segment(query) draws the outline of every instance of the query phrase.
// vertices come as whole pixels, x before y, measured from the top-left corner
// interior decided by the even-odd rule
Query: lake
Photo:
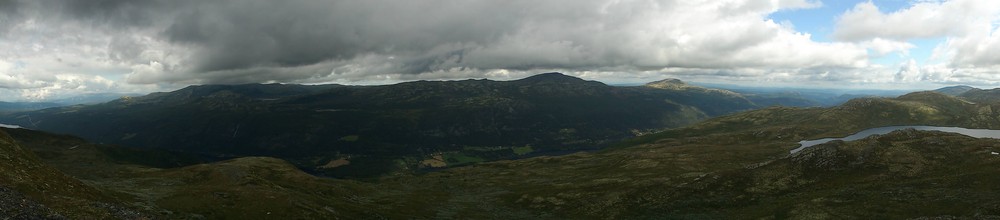
[[[795,153],[805,148],[835,140],[850,141],[856,140],[868,137],[872,135],[878,135],[887,134],[893,131],[912,128],[913,129],[924,131],[937,131],[957,133],[976,138],[996,138],[1000,139],[1000,130],[978,129],[971,129],[956,127],[919,126],[889,126],[864,130],[846,137],[840,138],[826,138],[814,140],[804,140],[799,142],[800,146],[797,148],[790,151],[790,153]]]

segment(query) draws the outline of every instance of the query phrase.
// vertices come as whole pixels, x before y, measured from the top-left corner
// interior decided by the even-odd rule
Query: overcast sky
[[[381,84],[420,79],[435,80],[482,78],[509,80],[552,70],[607,83],[638,83],[670,77],[691,81],[756,85],[813,86],[896,89],[901,88],[930,88],[958,84],[992,87],[1000,86],[1000,0],[878,0],[874,1],[812,0],[501,0],[45,0],[0,0],[0,100],[38,100],[94,92],[147,92],[171,90],[194,84],[283,83]]]

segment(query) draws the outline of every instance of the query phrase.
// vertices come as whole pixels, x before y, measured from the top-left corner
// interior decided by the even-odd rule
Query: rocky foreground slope
[[[12,219],[98,219],[107,218],[140,219],[145,217],[143,213],[138,212],[106,193],[65,174],[43,162],[33,153],[22,148],[6,133],[0,130],[0,177],[0,216]],[[80,166],[85,164],[76,164]]]

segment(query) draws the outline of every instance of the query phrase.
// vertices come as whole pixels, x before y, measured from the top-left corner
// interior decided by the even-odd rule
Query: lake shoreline
[[[913,129],[923,131],[938,131],[956,133],[976,138],[991,138],[1000,139],[1000,130],[980,129],[972,129],[957,127],[925,126],[888,126],[863,130],[848,136],[840,138],[826,138],[811,140],[804,140],[799,142],[800,146],[797,148],[790,151],[790,155],[796,153],[806,148],[836,140],[847,141],[853,141],[869,137],[873,135],[883,135],[895,131],[907,129]]]

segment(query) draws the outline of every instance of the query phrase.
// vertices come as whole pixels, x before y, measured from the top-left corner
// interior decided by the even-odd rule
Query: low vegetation
[[[915,124],[990,127],[990,104],[971,104],[956,98],[932,93],[916,93],[894,99],[867,98],[855,100],[834,108],[769,108],[717,118],[692,126],[644,136],[621,147],[601,151],[476,163],[480,159],[460,152],[439,152],[421,160],[465,165],[431,172],[402,173],[362,181],[317,177],[301,171],[281,158],[251,157],[173,168],[157,168],[116,158],[143,152],[130,150],[108,151],[112,146],[91,144],[77,138],[17,129],[5,129],[15,135],[6,142],[28,147],[50,166],[41,163],[26,151],[22,156],[42,171],[21,180],[32,184],[10,184],[6,185],[36,203],[26,204],[42,216],[108,216],[111,209],[85,207],[117,207],[135,211],[136,216],[175,219],[220,218],[271,218],[354,219],[376,218],[547,219],[699,219],[868,218],[891,219],[920,218],[1000,218],[1000,204],[993,200],[999,195],[992,189],[997,183],[1000,143],[993,139],[977,139],[951,133],[905,130],[849,142],[835,141],[789,154],[799,140],[831,136],[840,136],[873,126]],[[78,199],[47,200],[32,187],[48,182],[48,190],[73,188],[84,191],[45,191]],[[464,152],[527,151],[534,146],[510,148],[466,147]],[[130,204],[126,206],[79,206],[105,200],[97,204]],[[350,156],[351,167],[365,161]]]

